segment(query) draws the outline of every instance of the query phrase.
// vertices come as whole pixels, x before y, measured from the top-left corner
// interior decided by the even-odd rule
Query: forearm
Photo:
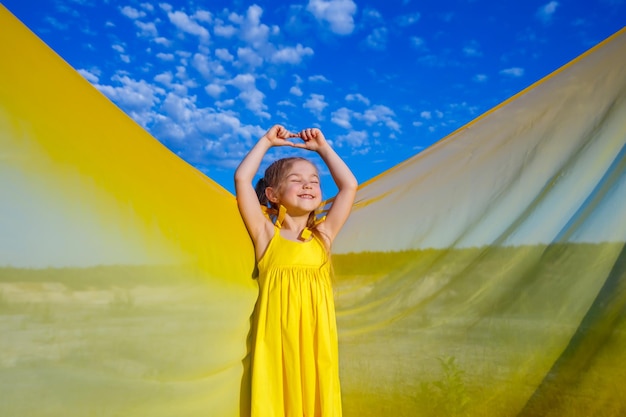
[[[330,145],[322,146],[318,151],[318,153],[327,166],[336,185],[339,190],[347,190],[351,189],[356,190],[358,183],[355,177],[350,169],[347,165]]]
[[[235,183],[242,182],[251,183],[259,168],[264,156],[272,146],[271,143],[264,134],[249,152],[242,161],[235,172]]]

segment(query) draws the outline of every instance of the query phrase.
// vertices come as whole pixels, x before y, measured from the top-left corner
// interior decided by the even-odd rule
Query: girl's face
[[[307,161],[303,160],[296,160],[287,171],[276,191],[274,193],[278,203],[286,207],[288,213],[295,215],[300,214],[307,214],[315,210],[320,206],[322,199],[319,176],[317,170],[314,165]]]

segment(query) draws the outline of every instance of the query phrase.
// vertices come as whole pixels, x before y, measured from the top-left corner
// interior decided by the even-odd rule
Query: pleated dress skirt
[[[322,242],[316,236],[305,242],[297,242],[281,237],[279,228],[275,226],[275,233],[258,265],[259,273],[259,297],[256,305],[253,326],[251,376],[251,417],[340,417],[342,413],[338,361],[337,333],[330,264],[327,252]]]

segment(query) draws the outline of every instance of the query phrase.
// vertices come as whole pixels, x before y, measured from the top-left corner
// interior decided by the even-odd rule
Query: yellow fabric
[[[253,417],[295,417],[304,416],[341,417],[341,396],[339,380],[337,334],[332,285],[330,275],[330,263],[323,243],[316,237],[304,242],[292,241],[281,236],[278,218],[276,223],[274,235],[258,265],[259,273],[259,295],[253,320],[251,408]]]
[[[353,212],[334,246],[338,322],[344,415],[445,416],[626,416],[626,401],[622,395],[626,353],[626,39],[624,29],[596,48],[424,151],[361,186]]]
[[[352,215],[333,246],[333,265],[343,416],[626,416],[622,386],[626,373],[626,180],[626,30],[622,30],[582,56],[416,156],[362,185]],[[254,251],[231,194],[168,151],[103,96],[0,5],[0,311],[0,416],[177,416],[248,417],[250,405],[250,321],[259,290],[254,275]]]
[[[252,278],[255,255],[232,194],[171,153],[102,95],[0,5],[0,251],[0,416],[151,416],[239,416],[243,364],[250,318],[257,293],[257,284]]]

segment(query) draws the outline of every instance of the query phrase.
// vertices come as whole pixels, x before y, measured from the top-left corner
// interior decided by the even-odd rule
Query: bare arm
[[[307,129],[297,134],[305,142],[294,146],[312,150],[317,152],[328,167],[333,179],[337,186],[338,192],[327,214],[326,221],[322,223],[318,226],[320,230],[329,240],[332,243],[349,216],[353,205],[358,185],[357,181],[350,169],[329,144],[326,140],[322,132],[318,129]]]
[[[286,140],[287,138],[295,136],[280,125],[275,125],[266,132],[242,160],[235,173],[234,179],[238,207],[243,220],[257,251],[258,258],[259,252],[263,250],[271,238],[273,231],[271,223],[265,216],[262,210],[252,182],[259,168],[264,156],[269,149],[274,146],[293,146],[293,143]]]

